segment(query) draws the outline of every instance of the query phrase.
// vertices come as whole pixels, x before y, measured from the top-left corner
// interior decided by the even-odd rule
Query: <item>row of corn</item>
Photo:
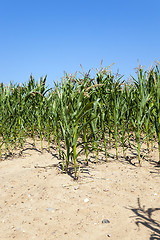
[[[28,82],[22,85],[10,83],[8,87],[2,83],[0,85],[0,159],[7,158],[8,155],[14,155],[14,150],[18,148],[20,155],[23,149],[25,141],[30,136],[33,140],[33,144],[36,145],[36,137],[39,137],[41,144],[41,150],[43,150],[43,143],[45,139],[48,143],[48,151],[52,145],[56,146],[61,160],[63,164],[63,170],[67,171],[70,163],[74,164],[74,168],[75,178],[77,178],[77,158],[82,152],[85,156],[85,163],[88,164],[89,158],[89,154],[93,151],[97,162],[99,151],[103,152],[107,162],[108,154],[108,150],[114,144],[117,159],[119,145],[123,150],[123,156],[126,157],[126,149],[132,146],[136,151],[139,164],[142,164],[141,150],[142,144],[146,142],[148,151],[153,150],[153,143],[156,139],[160,151],[160,68],[158,64],[148,70],[138,67],[137,70],[137,77],[132,79],[129,83],[123,80],[123,76],[118,76],[107,68],[101,68],[96,72],[95,77],[91,77],[89,72],[81,74],[81,76],[65,74],[60,83],[55,83],[54,88],[50,89],[46,86],[46,77],[42,78],[37,82],[32,75]],[[158,162],[160,162],[160,153],[159,158]]]

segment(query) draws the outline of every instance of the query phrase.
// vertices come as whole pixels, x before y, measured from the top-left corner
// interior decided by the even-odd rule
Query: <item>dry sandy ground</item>
[[[58,240],[62,239],[71,240],[89,240],[122,239],[133,240],[138,239],[142,240],[153,239],[160,239],[160,176],[159,167],[155,164],[158,154],[156,148],[148,158],[154,161],[144,161],[142,168],[133,165],[121,158],[121,162],[111,158],[109,163],[90,164],[80,175],[79,180],[75,181],[72,177],[66,174],[62,174],[56,165],[58,161],[54,152],[50,153],[46,151],[42,154],[35,149],[27,148],[21,157],[0,162],[0,240],[12,239],[21,240],[29,240],[33,239],[40,240]]]

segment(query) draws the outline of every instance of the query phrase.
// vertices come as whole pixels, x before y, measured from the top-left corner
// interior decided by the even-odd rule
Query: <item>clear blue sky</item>
[[[73,73],[81,70],[80,65],[81,63],[85,71],[90,69],[99,67],[102,59],[104,67],[116,62],[113,70],[114,73],[119,67],[119,72],[125,75],[126,80],[134,72],[134,68],[138,65],[137,60],[138,58],[141,65],[148,67],[156,60],[160,60],[160,0],[136,0],[132,1],[116,0],[112,1],[102,0],[67,0],[61,0],[57,1],[51,0],[0,0],[0,82],[8,83],[11,81],[15,83],[23,83],[27,81],[31,73],[37,79],[47,74],[48,84],[51,85],[63,76],[64,70],[69,73]]]

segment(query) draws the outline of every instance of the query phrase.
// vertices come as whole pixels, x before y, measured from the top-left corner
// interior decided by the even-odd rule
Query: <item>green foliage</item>
[[[101,68],[97,72],[95,77],[91,78],[89,73],[84,73],[80,79],[75,75],[65,75],[60,84],[55,84],[54,89],[49,89],[46,85],[46,76],[40,79],[40,82],[36,81],[32,75],[27,83],[22,85],[12,84],[5,86],[2,82],[0,85],[0,158],[2,158],[2,151],[6,159],[8,155],[14,155],[14,149],[18,148],[21,155],[24,146],[24,142],[27,137],[32,137],[34,146],[36,142],[36,137],[39,137],[41,144],[41,149],[43,152],[43,140],[47,139],[49,152],[52,143],[57,147],[59,153],[59,157],[63,162],[63,170],[67,172],[70,163],[74,163],[75,178],[78,178],[78,170],[77,158],[84,151],[86,158],[86,164],[88,164],[90,151],[95,152],[95,158],[97,163],[99,151],[105,151],[106,162],[108,158],[108,149],[114,144],[116,152],[116,158],[119,158],[118,148],[122,146],[124,158],[126,154],[127,147],[134,147],[137,152],[138,160],[140,165],[142,164],[141,147],[144,141],[147,141],[147,149],[150,150],[150,141],[153,151],[153,142],[154,132],[156,135],[160,153],[160,69],[158,64],[148,71],[144,71],[140,66],[137,70],[137,79],[133,78],[133,81],[129,84],[122,81],[122,77],[118,77],[106,68]],[[64,147],[60,146],[63,141]],[[160,161],[160,154],[159,155],[159,163]]]

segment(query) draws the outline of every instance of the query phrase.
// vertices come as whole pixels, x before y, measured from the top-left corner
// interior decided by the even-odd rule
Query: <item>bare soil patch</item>
[[[138,239],[142,240],[153,239],[160,239],[160,167],[157,166],[158,152],[157,148],[154,148],[154,152],[148,154],[147,158],[143,162],[143,166],[138,168],[136,155],[129,152],[127,153],[128,159],[121,158],[118,160],[114,159],[115,149],[110,150],[109,160],[108,164],[103,161],[96,164],[90,162],[80,173],[78,181],[76,181],[70,176],[66,174],[61,174],[56,150],[52,149],[52,153],[47,152],[45,149],[43,153],[34,148],[29,147],[23,152],[22,156],[0,162],[0,239],[4,240],[8,239],[25,240],[37,239],[38,240],[58,240],[62,239],[69,240],[89,240],[122,239],[133,240]]]

